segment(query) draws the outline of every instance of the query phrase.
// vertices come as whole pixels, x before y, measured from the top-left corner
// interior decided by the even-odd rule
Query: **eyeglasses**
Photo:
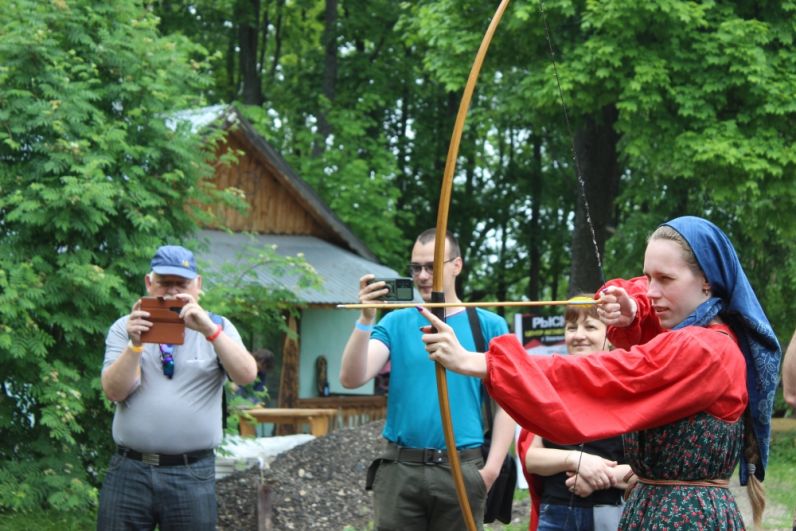
[[[153,282],[160,288],[167,289],[175,288],[183,290],[187,289],[191,285],[192,280],[183,280],[179,281],[169,280],[162,280],[158,279]]]
[[[161,344],[159,345],[161,356],[161,360],[163,372],[167,378],[172,379],[174,374],[174,359],[173,357],[174,345],[168,344]]]
[[[416,276],[420,274],[424,269],[429,273],[427,274],[433,275],[433,271],[434,265],[432,262],[422,264],[416,263],[409,263],[409,271],[412,276]],[[443,264],[448,263],[453,261],[459,257],[455,257],[443,261]]]

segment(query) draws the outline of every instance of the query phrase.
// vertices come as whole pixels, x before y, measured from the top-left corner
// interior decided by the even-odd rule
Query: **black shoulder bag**
[[[498,476],[488,493],[484,513],[484,523],[491,523],[496,519],[507,524],[511,522],[513,497],[517,481],[517,467],[514,459],[509,451],[505,457]],[[482,452],[485,462],[489,453],[491,441],[493,419],[492,408],[492,401],[482,384],[482,396],[484,400],[484,407],[486,414],[486,430],[484,434],[484,442],[482,446]],[[472,307],[467,307],[467,313],[477,352],[483,352],[487,350],[476,309]]]

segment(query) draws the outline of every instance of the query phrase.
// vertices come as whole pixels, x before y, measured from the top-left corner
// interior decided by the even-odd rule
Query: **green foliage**
[[[585,9],[583,28],[589,35],[582,54],[561,65],[562,70],[590,73],[574,88],[586,106],[585,95],[611,96],[621,113],[616,127],[622,132],[622,151],[627,171],[618,205],[622,215],[618,241],[611,242],[611,265],[625,275],[628,264],[640,263],[640,253],[618,253],[619,249],[643,249],[643,237],[664,220],[681,214],[697,214],[710,218],[729,233],[775,327],[784,337],[790,333],[794,316],[792,305],[787,303],[795,294],[792,279],[796,218],[792,214],[796,199],[792,185],[795,166],[792,99],[782,95],[796,91],[796,77],[789,74],[796,64],[790,45],[793,37],[792,6],[774,3],[755,8],[748,1],[727,5],[672,1],[631,5],[616,4],[610,9]],[[612,60],[609,77],[599,74],[600,65],[592,51]]]
[[[577,186],[571,155],[571,133],[564,120],[559,84],[573,133],[607,107],[618,109],[620,193],[613,204],[591,205],[593,211],[609,211],[614,232],[605,249],[606,276],[638,274],[646,235],[663,220],[685,213],[708,216],[728,231],[777,328],[786,334],[795,313],[787,303],[796,294],[793,244],[796,234],[794,178],[794,70],[792,2],[695,3],[687,0],[606,3],[565,0],[511,3],[490,47],[467,120],[457,166],[449,226],[461,239],[466,260],[463,294],[476,299],[563,296],[567,290]],[[259,14],[236,11],[234,2],[172,2],[159,7],[164,30],[188,34],[214,52],[215,93],[235,99],[240,77],[234,32],[242,19],[268,21],[260,47],[264,108],[246,110],[259,129],[383,261],[400,268],[414,235],[434,224],[440,183],[459,95],[495,5],[474,0],[426,0],[419,2],[340,0],[334,26],[326,27],[322,0],[262,3]],[[323,42],[330,35],[336,45],[332,64]]]
[[[769,462],[766,472],[765,484],[767,496],[773,503],[785,508],[785,514],[778,514],[778,521],[773,522],[773,516],[766,519],[766,524],[772,523],[772,526],[766,525],[766,528],[785,528],[791,524],[794,514],[791,512],[796,505],[796,492],[793,488],[793,478],[796,473],[796,431],[792,430],[788,431],[774,431],[772,435]]]
[[[300,289],[322,289],[322,280],[302,255],[292,256],[281,256],[275,247],[262,247],[252,238],[251,243],[237,251],[236,257],[221,266],[219,270],[208,272],[202,302],[203,306],[231,320],[243,336],[256,336],[259,329],[288,334],[292,333],[286,325],[289,315],[298,316],[301,309],[299,300],[293,291],[285,287],[284,278],[288,277]]]
[[[382,261],[395,266],[404,262],[409,241],[399,228],[413,221],[415,213],[401,206],[396,180],[404,171],[395,145],[404,141],[405,131],[398,131],[400,119],[395,113],[395,105],[408,78],[402,81],[407,64],[400,59],[402,51],[396,35],[389,31],[398,15],[396,4],[387,0],[364,2],[360,0],[341,4],[336,25],[328,30],[338,44],[336,77],[331,95],[320,90],[328,64],[324,52],[324,2],[287,4],[283,13],[286,39],[282,40],[279,76],[268,76],[263,80],[267,112],[250,114],[259,129],[280,151],[298,172]]]
[[[483,99],[514,112],[516,126],[501,113],[479,114],[475,103],[470,120],[501,131],[546,132],[543,153],[551,159],[542,163],[545,183],[559,180],[555,167],[566,163],[567,151],[549,131],[553,129],[566,136],[557,86],[559,81],[575,131],[582,120],[611,104],[619,110],[621,193],[615,205],[592,205],[593,209],[610,208],[616,210],[616,234],[607,244],[605,261],[608,277],[640,274],[646,235],[664,220],[687,213],[706,216],[727,230],[778,331],[789,335],[795,311],[787,302],[793,297],[794,214],[794,103],[787,95],[795,92],[792,3],[697,3],[675,0],[649,3],[627,2],[602,3],[565,1],[531,2],[510,6],[492,44],[478,85]],[[440,1],[405,4],[409,13],[405,22],[414,35],[412,43],[427,43],[423,66],[451,90],[461,90],[475,48],[474,37],[482,33],[491,6],[469,2]],[[539,202],[547,226],[556,218],[556,205],[571,213],[575,207],[571,195],[530,197]],[[513,182],[533,163],[521,144],[512,146]],[[478,168],[495,168],[489,178],[499,182],[502,167],[481,154],[475,163]],[[550,43],[557,58],[554,73],[544,26],[550,27]],[[547,263],[555,265],[555,251],[541,249]],[[522,234],[517,224],[508,227],[512,235]],[[566,237],[555,244],[566,253]],[[563,167],[563,175],[574,175],[574,168]],[[566,177],[569,190],[575,191],[575,182]]]
[[[188,234],[195,226],[194,214],[181,207],[185,198],[207,202],[200,183],[209,173],[201,140],[184,123],[168,128],[165,118],[176,110],[200,103],[203,84],[202,50],[181,37],[160,38],[156,29],[157,20],[137,3],[126,1],[95,2],[79,1],[45,3],[25,0],[6,3],[0,15],[0,161],[0,384],[3,390],[0,409],[0,510],[31,511],[47,506],[66,510],[81,509],[96,503],[97,474],[105,465],[111,442],[109,408],[100,396],[99,375],[102,363],[103,337],[111,322],[129,309],[140,292],[149,257],[156,246]]]
[[[574,173],[568,163],[569,139],[554,124],[560,120],[560,105],[556,99],[543,105],[533,105],[549,114],[534,114],[528,96],[536,96],[545,86],[528,88],[527,79],[549,62],[546,58],[542,26],[535,15],[532,23],[520,24],[521,16],[528,20],[525,3],[510,5],[489,49],[468,115],[457,168],[457,177],[453,192],[450,226],[459,236],[466,251],[465,294],[468,298],[487,299],[560,297],[566,290],[565,272],[569,264],[569,244],[576,190]],[[457,94],[447,98],[454,103],[463,87],[479,44],[496,6],[484,3],[438,1],[417,3],[403,3],[404,11],[398,27],[404,30],[404,38],[423,60],[423,75]],[[441,136],[446,142],[451,133],[454,107],[450,112],[444,130],[428,131],[425,138]],[[434,207],[436,195],[427,194],[422,197]]]
[[[224,427],[224,432],[226,436],[239,436],[240,432],[240,424],[241,420],[249,420],[256,423],[256,420],[245,412],[245,408],[252,408],[252,403],[249,399],[236,394],[236,389],[232,383],[228,382],[225,389],[227,396],[227,409],[226,424]],[[261,391],[253,391],[250,384],[247,388],[248,393],[247,396],[255,396],[260,399],[260,403],[264,403],[268,398],[268,394],[267,390]],[[230,453],[222,447],[218,450],[221,454]]]

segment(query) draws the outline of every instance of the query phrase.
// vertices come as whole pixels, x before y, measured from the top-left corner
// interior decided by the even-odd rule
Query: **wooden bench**
[[[258,407],[242,410],[240,420],[240,435],[246,437],[256,437],[256,430],[255,423],[294,424],[309,424],[311,434],[317,437],[325,435],[330,431],[330,420],[337,415],[337,409],[325,408],[267,408]],[[253,418],[254,422],[247,420],[247,416]]]

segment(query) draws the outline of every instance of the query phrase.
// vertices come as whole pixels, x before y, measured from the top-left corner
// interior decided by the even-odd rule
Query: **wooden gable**
[[[216,163],[213,182],[218,189],[236,188],[242,191],[249,206],[249,211],[242,213],[232,208],[219,205],[215,207],[215,215],[224,223],[205,227],[212,229],[228,228],[235,232],[250,232],[262,234],[297,235],[313,236],[351,251],[368,260],[375,261],[376,257],[329,208],[307,183],[302,180],[280,155],[253,128],[234,108],[230,108],[222,126],[227,132],[226,142],[221,144],[216,152],[216,161],[224,160],[224,155],[231,151],[240,153],[235,164]]]
[[[328,241],[338,239],[309,210],[307,205],[285,183],[285,179],[269,160],[268,160],[248,142],[244,135],[237,131],[231,131],[227,138],[227,143],[218,149],[216,160],[220,160],[230,150],[243,152],[235,165],[216,164],[214,182],[219,189],[235,188],[244,192],[250,211],[243,213],[229,207],[219,207],[216,213],[225,220],[228,228],[236,232],[253,232],[267,234],[312,235]]]

